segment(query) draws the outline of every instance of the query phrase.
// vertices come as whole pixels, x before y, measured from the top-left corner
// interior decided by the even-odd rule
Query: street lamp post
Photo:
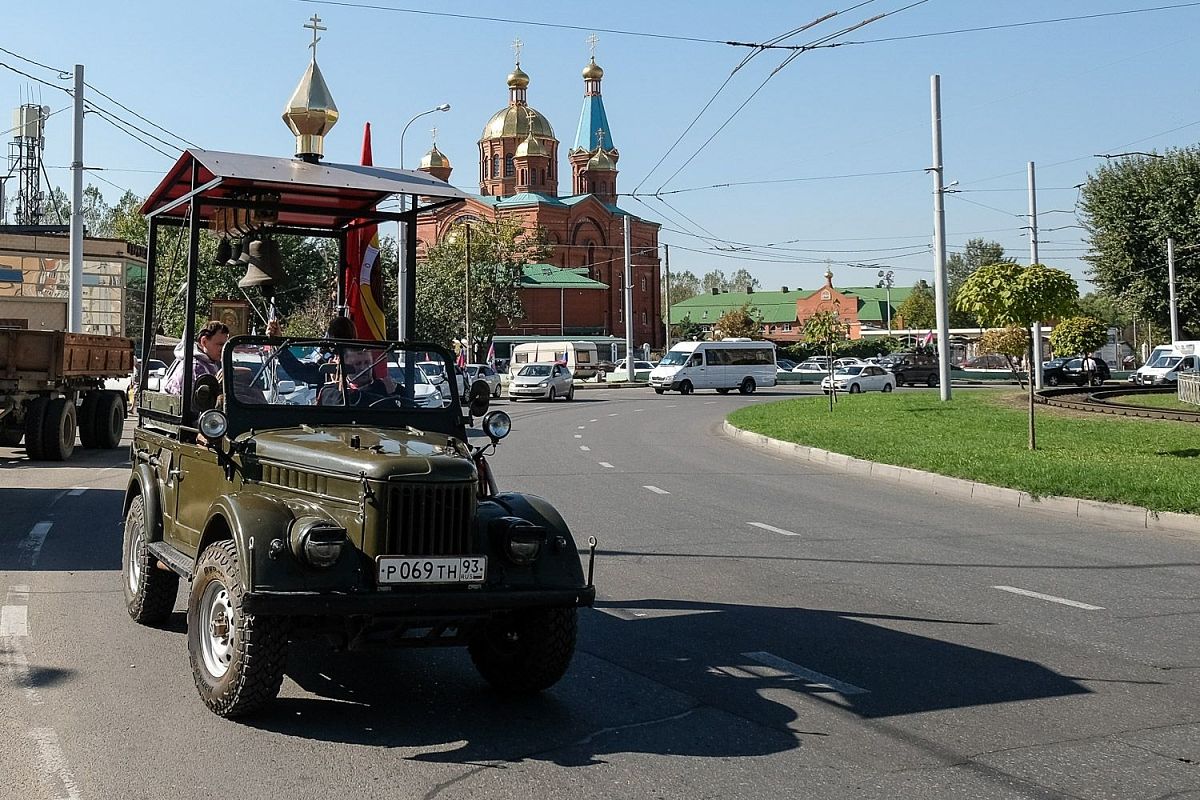
[[[405,296],[408,283],[408,271],[411,267],[407,263],[408,236],[405,222],[401,221],[398,225],[397,244],[398,275],[397,290],[397,319],[398,323],[397,334],[399,339],[404,339],[406,330],[405,309]],[[400,168],[404,169],[404,140],[408,127],[415,121],[421,117],[436,112],[442,112],[450,110],[450,104],[444,103],[434,108],[419,113],[411,118],[403,127],[400,139]],[[403,195],[399,199],[401,212],[407,211],[407,200]],[[413,196],[413,208],[416,208],[416,197]]]
[[[886,289],[886,320],[887,332],[890,337],[891,334],[891,302],[890,291],[894,283],[894,270],[880,270],[878,273],[879,280],[877,287]]]

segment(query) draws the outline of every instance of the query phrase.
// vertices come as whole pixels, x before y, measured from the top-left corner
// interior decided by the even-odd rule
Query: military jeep
[[[318,636],[346,649],[382,646],[465,646],[481,675],[498,690],[527,694],[548,688],[564,676],[575,647],[577,607],[591,605],[595,593],[567,524],[547,501],[531,495],[499,491],[484,454],[509,432],[510,419],[498,410],[483,415],[481,444],[468,443],[471,421],[486,411],[487,397],[474,397],[464,412],[455,383],[445,381],[435,399],[416,362],[435,358],[453,370],[451,353],[433,344],[268,337],[239,335],[225,344],[219,376],[193,374],[191,349],[184,356],[182,393],[140,392],[124,511],[123,584],[128,613],[139,624],[159,625],[173,613],[180,579],[188,582],[187,641],[195,683],[204,704],[221,717],[248,714],[270,702],[280,690],[289,642]],[[187,226],[191,240],[184,339],[193,337],[199,227],[204,223],[221,233],[229,218],[213,210],[250,208],[239,226],[257,225],[259,234],[341,235],[361,218],[416,218],[369,210],[390,193],[453,197],[458,191],[420,173],[300,162],[188,151],[144,206],[150,221],[145,342],[154,341],[157,229],[162,223]],[[264,175],[282,175],[263,192]]]

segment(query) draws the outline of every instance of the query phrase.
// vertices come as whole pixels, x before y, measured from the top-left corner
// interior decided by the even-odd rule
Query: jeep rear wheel
[[[548,688],[558,682],[565,673],[575,651],[577,624],[577,609],[568,608],[514,613],[487,623],[475,633],[468,645],[470,656],[480,674],[498,691],[514,694],[532,694]]]
[[[245,614],[242,604],[246,590],[242,578],[235,544],[229,540],[212,543],[200,556],[189,598],[187,617],[188,646],[195,682],[201,698],[211,711],[222,717],[235,717],[255,711],[273,700],[280,690],[285,664],[287,638],[281,621],[277,618]]]
[[[125,517],[122,563],[124,592],[128,612],[133,620],[142,624],[153,625],[165,621],[173,610],[178,590],[178,577],[175,573],[157,568],[157,560],[147,548],[147,524],[144,497],[139,493],[133,499]]]

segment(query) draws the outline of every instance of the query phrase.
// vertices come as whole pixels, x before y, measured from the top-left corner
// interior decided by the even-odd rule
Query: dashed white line
[[[607,415],[610,417],[614,417],[620,415],[617,413],[611,413]]]
[[[585,445],[580,445],[580,450],[585,452],[589,452],[591,448]]]
[[[613,469],[615,468],[613,464],[606,462],[598,462],[601,467],[608,469]]]
[[[594,423],[598,421],[598,419],[592,419],[588,422]]]
[[[717,401],[705,401],[703,404],[707,405],[710,404],[716,404]]]
[[[768,524],[757,522],[750,522],[749,525],[771,532],[788,536],[800,536],[801,534],[773,526]]]
[[[844,696],[868,693],[868,690],[847,683],[806,668],[770,653],[760,652],[742,653],[743,656],[805,681],[814,686],[828,688]]]
[[[669,408],[676,408],[677,406],[677,404],[670,404],[665,407]]]
[[[48,784],[54,788],[53,795],[61,800],[80,800],[82,794],[68,766],[59,744],[57,735],[52,728],[44,727],[30,730],[30,736],[36,741],[41,759],[41,771]]]
[[[579,430],[582,430],[586,428],[586,426],[582,425],[577,426],[578,431]]]
[[[46,521],[36,523],[27,536],[18,543],[18,550],[24,554],[26,565],[30,567],[36,565],[42,546],[53,523]]]
[[[81,488],[74,488],[68,492],[68,496],[80,496],[84,494],[87,490],[87,488]]]
[[[0,607],[0,637],[13,637],[17,636],[28,637],[29,633],[28,622],[28,607],[24,605],[5,605]]]
[[[638,408],[633,410],[635,411],[633,412],[641,412],[645,410],[642,408]]]
[[[579,439],[583,438],[581,434],[576,434],[575,433],[574,438]]]
[[[1104,610],[1104,607],[1094,605],[1024,589],[1008,586],[999,585],[992,588],[1008,592],[1015,594],[1048,601],[1085,610]]]
[[[670,492],[661,488],[651,485],[644,485],[643,488],[657,494],[664,495],[670,494]]]

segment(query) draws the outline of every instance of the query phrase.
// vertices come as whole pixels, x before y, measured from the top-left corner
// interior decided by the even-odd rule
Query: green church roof
[[[521,288],[578,289],[605,289],[609,288],[607,284],[588,278],[586,274],[588,268],[562,268],[547,264],[527,264],[522,269],[523,273],[520,282]]]

